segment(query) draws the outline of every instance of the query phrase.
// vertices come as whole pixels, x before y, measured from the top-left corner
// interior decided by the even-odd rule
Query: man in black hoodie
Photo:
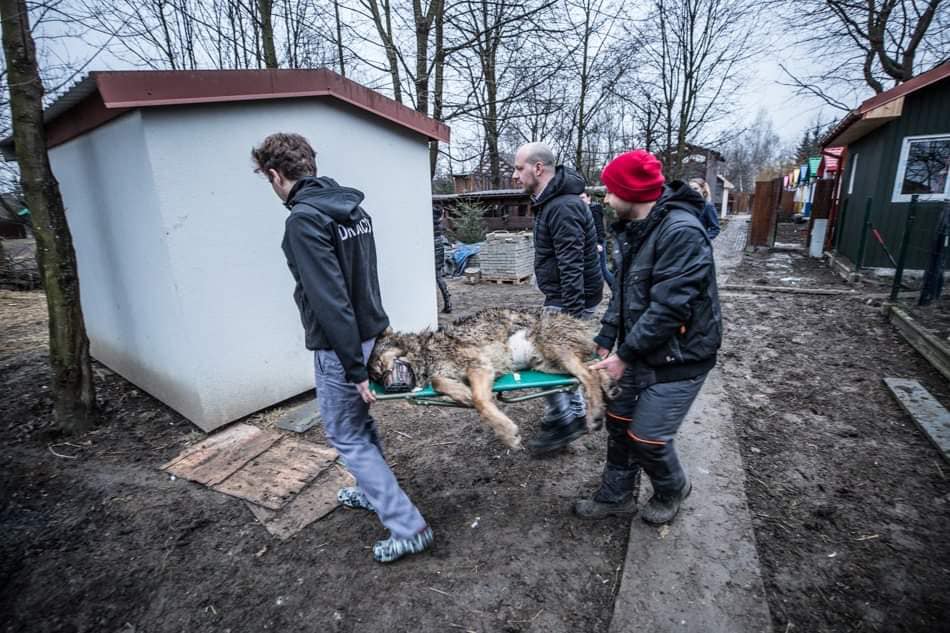
[[[603,284],[597,253],[597,234],[592,215],[579,195],[585,191],[585,182],[575,171],[563,166],[555,166],[555,158],[551,150],[541,143],[529,143],[519,148],[516,154],[513,177],[531,194],[535,219],[534,224],[535,274],[536,284],[544,295],[544,313],[564,312],[581,319],[591,319],[602,298]],[[572,394],[560,393],[548,396],[540,434],[526,443],[527,448],[536,455],[563,448],[586,432],[585,403],[579,390]]]
[[[660,162],[650,152],[638,150],[622,154],[604,168],[601,178],[608,191],[605,200],[617,213],[620,221],[613,226],[617,241],[617,273],[614,291],[596,342],[602,361],[592,367],[605,370],[619,382],[619,395],[608,402],[606,427],[608,432],[607,458],[600,486],[592,499],[580,499],[575,505],[575,513],[584,518],[636,515],[641,469],[651,478],[654,493],[640,515],[651,525],[672,522],[692,488],[674,447],[674,437],[716,359],[721,340],[721,319],[712,246],[700,218],[705,200],[685,183],[676,180],[665,186]]]
[[[374,560],[385,563],[428,549],[433,539],[430,527],[399,485],[384,458],[374,420],[369,413],[369,406],[375,399],[369,387],[367,363],[377,337],[390,325],[380,298],[373,222],[360,205],[364,196],[359,190],[341,186],[328,177],[316,177],[315,153],[307,140],[298,134],[272,134],[251,152],[259,173],[265,176],[290,213],[286,221],[282,247],[296,285],[294,295],[304,329],[307,348],[315,351],[315,373],[318,404],[326,436],[341,455],[358,486],[339,490],[338,499],[346,507],[375,511],[391,536],[374,544]]]

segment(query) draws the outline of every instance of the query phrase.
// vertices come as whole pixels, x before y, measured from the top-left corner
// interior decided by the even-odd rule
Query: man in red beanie
[[[577,500],[574,513],[586,518],[636,515],[641,470],[650,477],[655,492],[640,515],[646,522],[659,525],[672,521],[692,488],[675,450],[674,437],[715,361],[721,341],[721,319],[712,246],[701,221],[705,199],[683,182],[675,181],[665,185],[660,162],[651,153],[638,149],[618,156],[603,169],[601,179],[608,191],[604,201],[616,211],[620,221],[613,226],[617,239],[617,274],[613,294],[596,341],[602,361],[592,367],[605,370],[619,382],[620,394],[608,403],[606,424],[608,433],[607,458],[600,485],[592,499]]]

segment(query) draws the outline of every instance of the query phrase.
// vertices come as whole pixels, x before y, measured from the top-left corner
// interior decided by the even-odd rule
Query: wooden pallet
[[[499,277],[482,277],[482,281],[490,283],[501,284],[520,285],[529,282],[533,275],[526,275],[528,276],[503,278]]]

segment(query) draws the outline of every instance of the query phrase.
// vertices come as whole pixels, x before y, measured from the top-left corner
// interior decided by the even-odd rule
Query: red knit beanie
[[[638,203],[655,201],[660,198],[665,180],[662,171],[662,166],[659,160],[652,154],[644,150],[635,150],[621,154],[605,166],[601,175],[601,180],[609,192],[628,202]]]

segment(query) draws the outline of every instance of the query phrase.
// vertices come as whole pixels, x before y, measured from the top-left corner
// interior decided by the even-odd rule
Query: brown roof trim
[[[946,62],[891,89],[876,95],[864,101],[858,109],[862,115],[889,102],[950,77],[950,62]]]
[[[62,144],[129,112],[130,108],[120,108],[108,109],[97,91],[78,101],[70,107],[68,116],[60,116],[46,123],[47,147],[51,148]]]
[[[858,107],[848,113],[825,137],[821,145],[826,147],[833,144],[852,124],[861,119],[868,113],[884,105],[916,91],[946,79],[950,76],[950,62],[946,62],[889,90],[888,90],[866,100]]]
[[[58,145],[87,132],[133,109],[151,107],[311,97],[332,97],[433,140],[450,142],[450,130],[448,126],[327,69],[302,70],[274,69],[266,70],[131,71],[94,71],[59,98],[45,113],[50,147]],[[4,153],[12,154],[12,137],[1,142]]]

